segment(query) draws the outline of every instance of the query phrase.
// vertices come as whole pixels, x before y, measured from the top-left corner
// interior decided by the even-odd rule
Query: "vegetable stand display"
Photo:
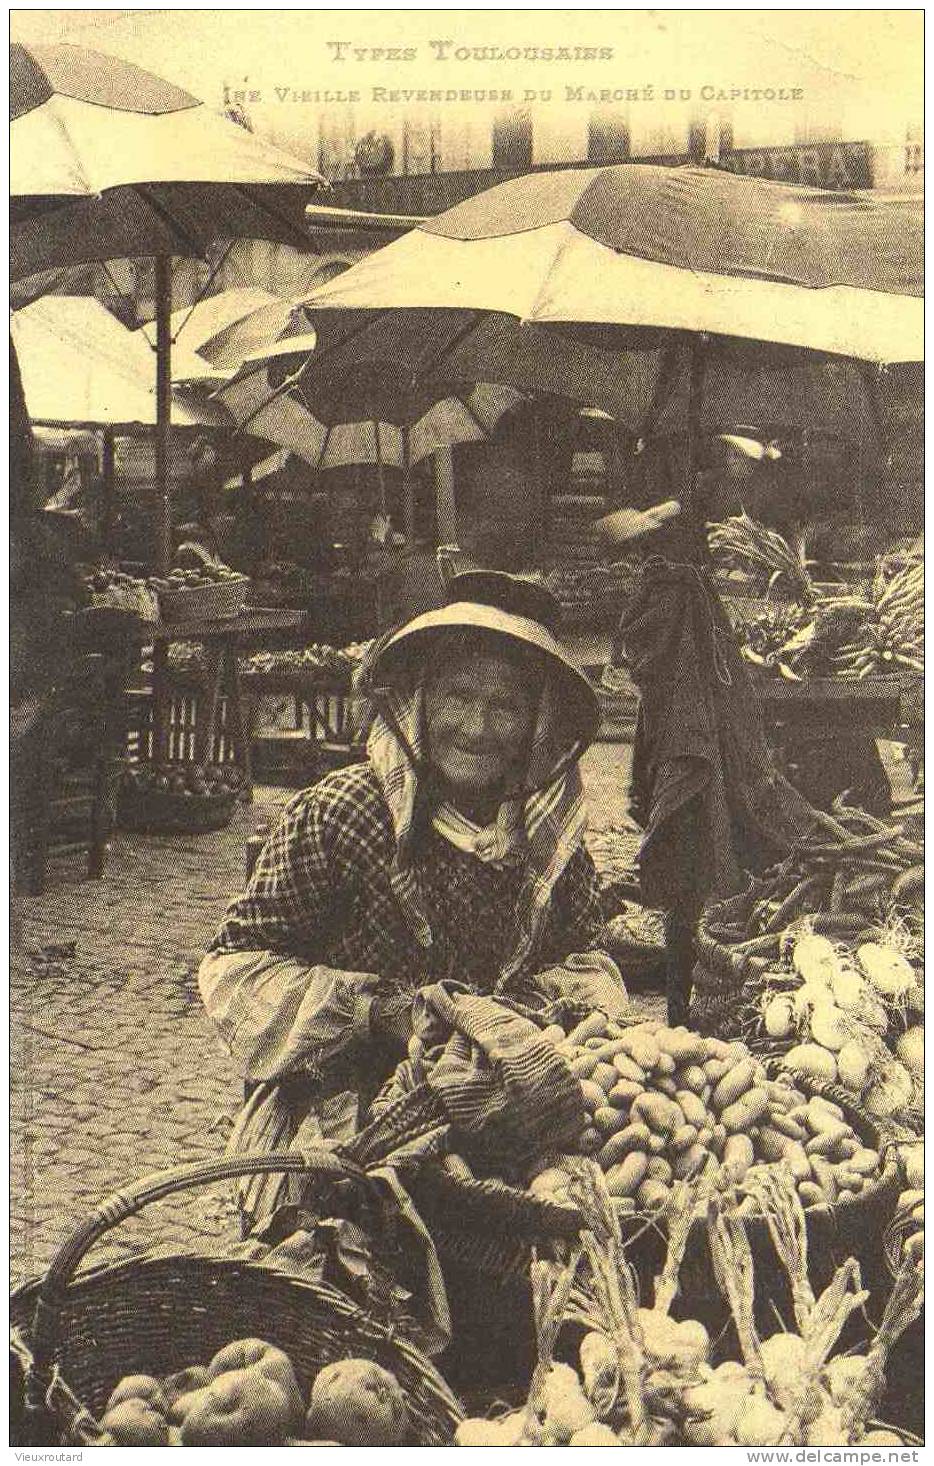
[[[784,772],[811,802],[824,807],[845,788],[855,792],[875,812],[882,812],[889,798],[888,780],[874,743],[877,738],[904,740],[920,760],[920,688],[924,665],[923,562],[919,543],[901,559],[883,556],[868,566],[853,567],[850,579],[819,583],[812,574],[813,562],[805,557],[806,533],[793,545],[744,513],[708,527],[708,541],[723,596],[743,657],[754,672],[766,726]]]
[[[168,644],[181,641],[202,643],[205,651],[207,689],[202,714],[194,724],[193,761],[201,766],[211,762],[222,697],[226,694],[227,721],[226,726],[234,762],[243,772],[245,797],[252,798],[252,772],[247,711],[237,658],[238,649],[287,635],[300,636],[308,618],[302,612],[256,609],[222,620],[191,620],[153,626],[153,652],[151,744],[154,762],[164,764],[170,760],[172,689],[168,663]]]

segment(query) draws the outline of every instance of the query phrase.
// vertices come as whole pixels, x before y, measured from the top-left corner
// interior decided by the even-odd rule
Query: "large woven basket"
[[[118,1380],[133,1373],[170,1374],[192,1363],[207,1363],[219,1348],[238,1338],[260,1335],[288,1353],[305,1393],[320,1366],[345,1357],[370,1357],[396,1374],[405,1394],[413,1445],[449,1445],[462,1412],[458,1401],[426,1357],[388,1322],[375,1318],[336,1289],[263,1263],[206,1255],[152,1255],[75,1273],[89,1248],[117,1223],[174,1192],[245,1175],[282,1171],[364,1182],[360,1171],[324,1152],[305,1158],[292,1154],[256,1154],[185,1167],[151,1176],[105,1199],[61,1248],[44,1279],[24,1285],[10,1300],[16,1352],[11,1354],[11,1394],[14,1444],[37,1446],[110,1444],[99,1425],[99,1416]]]
[[[756,981],[778,956],[782,932],[776,931],[751,938],[746,937],[746,924],[757,902],[769,891],[773,878],[767,873],[763,879],[753,879],[747,891],[704,907],[693,938],[697,962],[693,976],[693,992],[690,1013],[691,1026],[702,1033],[728,1037],[739,1035],[747,984],[755,985]],[[809,920],[813,932],[845,938],[858,936],[868,921],[864,913],[815,913]]]

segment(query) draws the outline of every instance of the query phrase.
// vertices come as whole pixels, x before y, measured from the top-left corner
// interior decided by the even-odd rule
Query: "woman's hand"
[[[555,999],[562,999],[588,1010],[604,1012],[610,1019],[619,1019],[628,1015],[630,1003],[621,972],[615,962],[603,951],[569,954],[562,963],[536,975],[533,980],[545,996]]]

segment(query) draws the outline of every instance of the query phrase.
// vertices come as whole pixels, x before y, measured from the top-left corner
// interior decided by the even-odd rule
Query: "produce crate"
[[[204,620],[225,620],[235,618],[245,608],[251,585],[249,578],[244,576],[170,591],[164,590],[159,591],[159,607],[162,620],[167,624]]]

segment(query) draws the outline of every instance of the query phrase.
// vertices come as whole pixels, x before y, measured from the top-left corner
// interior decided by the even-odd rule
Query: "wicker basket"
[[[694,988],[690,1013],[691,1025],[702,1033],[715,1033],[719,1036],[733,1036],[741,1031],[741,1013],[747,997],[746,984],[754,986],[760,975],[770,967],[778,956],[783,933],[779,930],[748,939],[745,928],[753,908],[775,886],[775,873],[752,881],[747,891],[705,907],[698,922],[694,943],[697,962],[694,972]],[[810,928],[815,932],[842,938],[857,937],[869,920],[863,913],[817,913],[810,917]]]
[[[11,1322],[16,1332],[16,1356],[11,1355],[11,1397],[14,1443],[35,1446],[108,1444],[97,1419],[119,1379],[134,1373],[166,1374],[210,1358],[220,1347],[237,1338],[261,1335],[288,1353],[304,1392],[322,1364],[350,1356],[372,1358],[395,1373],[405,1393],[413,1444],[449,1446],[463,1410],[440,1375],[414,1345],[331,1286],[301,1278],[266,1263],[203,1255],[146,1256],[75,1274],[88,1249],[116,1224],[173,1192],[259,1172],[324,1173],[362,1182],[360,1173],[327,1152],[304,1158],[291,1154],[254,1155],[190,1166],[152,1176],[109,1197],[62,1247],[43,1281],[26,1284],[11,1298]]]
[[[144,833],[204,833],[221,829],[230,824],[238,797],[238,790],[229,787],[211,794],[180,793],[156,788],[131,789],[124,785],[118,797],[117,822],[124,829]],[[190,772],[191,765],[182,763],[174,766],[182,773]]]
[[[250,591],[251,583],[249,577],[238,577],[170,591],[163,590],[158,593],[159,605],[162,622],[169,624],[191,621],[232,619],[238,616],[244,608]]]

